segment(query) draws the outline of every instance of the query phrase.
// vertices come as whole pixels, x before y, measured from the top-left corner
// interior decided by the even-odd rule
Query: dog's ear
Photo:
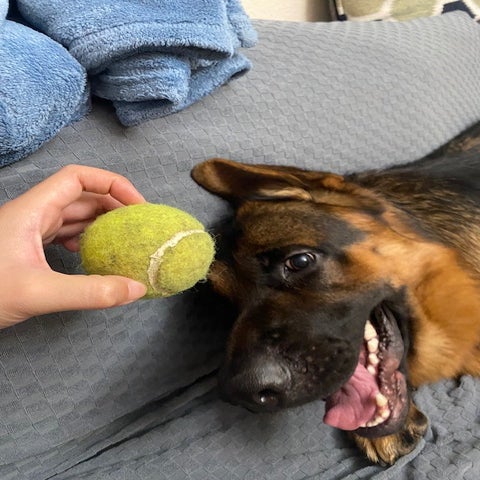
[[[261,165],[251,165],[218,158],[214,158],[197,165],[192,171],[192,176],[195,181],[207,190],[235,204],[248,200],[297,200],[336,205],[367,208],[374,211],[382,210],[379,200],[375,195],[353,183],[346,181],[343,176],[331,173],[308,171],[292,167]]]
[[[219,158],[213,158],[198,165],[193,169],[192,174],[194,180],[207,190],[221,197],[231,201],[261,199],[289,199],[312,200],[311,190],[314,182],[319,187],[323,184],[333,187],[342,183],[343,179],[339,175],[310,172],[291,167],[283,167],[264,165],[250,165]]]

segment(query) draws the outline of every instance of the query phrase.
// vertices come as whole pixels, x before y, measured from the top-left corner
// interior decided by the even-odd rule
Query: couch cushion
[[[334,18],[339,20],[370,21],[386,20],[391,21],[399,21],[410,20],[416,18],[442,14],[455,11],[460,11],[465,12],[478,21],[480,18],[480,4],[474,1],[450,0],[420,0],[416,1],[406,0],[376,0],[365,2],[360,2],[356,0],[330,0],[331,5]]]

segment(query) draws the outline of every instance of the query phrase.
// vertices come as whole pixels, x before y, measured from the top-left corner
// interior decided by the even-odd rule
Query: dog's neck
[[[389,170],[356,174],[347,178],[352,181],[373,191],[401,211],[410,222],[412,227],[420,233],[433,241],[456,248],[461,254],[463,261],[468,264],[475,274],[480,277],[480,162],[473,158],[460,159],[441,158],[423,160],[401,167],[395,167]]]

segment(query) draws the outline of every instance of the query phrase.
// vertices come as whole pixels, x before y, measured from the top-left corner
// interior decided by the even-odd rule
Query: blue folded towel
[[[63,47],[46,36],[23,25],[5,19],[8,3],[4,0],[0,0],[0,168],[22,158],[34,151],[51,138],[62,128],[73,121],[80,119],[88,109],[88,90],[85,70]]]
[[[245,73],[250,67],[248,60],[237,51],[240,47],[252,47],[256,41],[256,34],[239,0],[118,0],[16,0],[21,13],[31,24],[68,48],[70,52],[87,70],[90,75],[93,94],[113,101],[121,122],[130,125],[178,111],[206,95],[235,76]]]
[[[177,112],[191,105],[230,79],[244,74],[250,67],[250,62],[243,54],[236,53],[232,57],[214,62],[208,66],[195,68],[192,72],[188,82],[186,94],[183,91],[181,98],[175,98],[171,97],[170,92],[159,99],[151,99],[147,101],[137,101],[133,102],[123,101],[113,101],[118,118],[123,125],[130,126],[137,125],[142,122]],[[171,91],[175,91],[174,87]]]

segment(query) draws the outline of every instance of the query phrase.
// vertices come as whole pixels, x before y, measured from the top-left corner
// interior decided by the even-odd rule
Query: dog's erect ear
[[[292,167],[261,165],[251,165],[218,158],[214,158],[197,165],[192,171],[192,176],[195,181],[207,190],[233,203],[237,203],[247,200],[299,200],[345,206],[360,207],[376,210],[382,210],[376,197],[366,190],[353,183],[345,181],[344,177],[336,174],[303,170]]]

